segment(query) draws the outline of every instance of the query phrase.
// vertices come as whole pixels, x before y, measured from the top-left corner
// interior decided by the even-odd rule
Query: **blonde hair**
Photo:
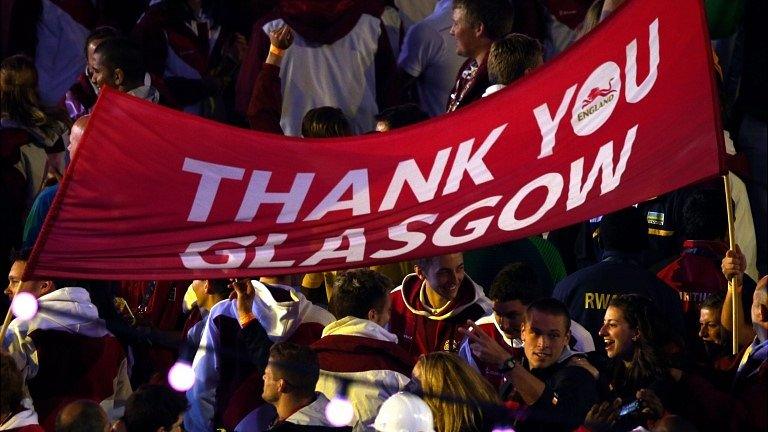
[[[624,3],[624,0],[595,0],[587,11],[583,20],[577,31],[574,41],[580,39],[588,33],[595,29],[601,22],[619,6]]]
[[[418,363],[420,370],[419,380],[424,393],[424,400],[433,413],[435,430],[439,432],[451,432],[480,431],[484,429],[483,406],[496,405],[501,405],[501,401],[491,384],[465,362],[454,354],[446,352],[434,352],[419,359]]]
[[[524,75],[527,70],[535,68],[538,64],[539,58],[542,58],[543,54],[541,44],[536,40],[523,34],[512,33],[497,41],[492,44],[488,55],[487,66],[490,81],[494,84],[499,84],[508,85]]]
[[[582,22],[577,31],[576,40],[580,39],[599,25],[604,2],[604,0],[595,0],[588,9]]]

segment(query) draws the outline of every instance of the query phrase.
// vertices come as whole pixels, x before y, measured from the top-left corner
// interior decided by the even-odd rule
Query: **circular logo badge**
[[[585,81],[576,97],[572,113],[571,123],[575,134],[585,136],[592,134],[604,124],[610,117],[617,103],[621,88],[620,69],[615,62],[606,62],[597,68]]]

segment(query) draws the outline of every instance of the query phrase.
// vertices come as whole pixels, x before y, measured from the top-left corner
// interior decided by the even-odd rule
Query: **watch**
[[[515,357],[510,357],[505,361],[499,369],[500,372],[505,373],[511,371],[516,366],[516,362],[514,358]]]

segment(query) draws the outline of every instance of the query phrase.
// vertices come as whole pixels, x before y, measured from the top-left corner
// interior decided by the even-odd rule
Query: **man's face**
[[[561,355],[570,338],[565,317],[547,314],[539,311],[533,310],[531,313],[530,322],[524,322],[522,328],[522,338],[524,345],[524,351],[531,369],[543,369],[555,364]]]
[[[452,16],[452,25],[450,29],[450,33],[454,38],[456,42],[456,51],[458,55],[465,57],[474,57],[475,53],[475,49],[478,43],[478,33],[477,28],[471,26],[467,18],[465,8],[454,8]]]
[[[271,404],[275,404],[279,399],[279,387],[280,379],[275,377],[275,369],[269,363],[266,368],[263,376],[264,384],[263,388],[262,399],[266,402]],[[273,360],[270,356],[270,362]]]
[[[96,52],[93,56],[94,61],[91,66],[92,74],[90,78],[93,85],[100,91],[105,86],[116,88],[118,87],[117,78],[115,72],[108,67],[103,61],[101,53]]]
[[[379,326],[384,327],[388,324],[391,316],[391,310],[392,302],[390,296],[386,295],[384,298],[384,304],[381,311],[374,311],[373,317],[372,321],[378,324]]]
[[[606,353],[609,358],[622,358],[627,359],[631,357],[635,345],[633,340],[638,334],[637,330],[633,329],[625,319],[622,310],[613,306],[609,306],[606,311],[603,326],[599,329],[599,334],[604,340]]]
[[[521,327],[524,322],[526,307],[520,300],[512,300],[505,302],[493,302],[493,307],[494,317],[499,327],[506,336],[512,339],[521,339]]]
[[[9,283],[4,293],[12,300],[15,295],[21,292],[27,292],[32,294],[37,298],[38,298],[46,293],[46,281],[22,281],[22,276],[26,266],[26,261],[16,260],[11,267],[8,277]]]
[[[720,310],[707,308],[702,308],[700,311],[700,327],[699,336],[704,342],[718,344],[722,344],[721,335]]]
[[[417,267],[417,274],[422,280],[426,280],[428,286],[441,297],[448,300],[452,300],[457,296],[458,290],[464,278],[464,271],[463,256],[460,252],[456,254],[444,255],[430,259],[429,264],[426,268]]]
[[[753,300],[751,310],[751,318],[756,330],[763,329],[768,330],[768,293],[765,288],[768,284],[768,276],[764,276],[758,283],[753,296]]]
[[[86,49],[87,63],[87,74],[89,78],[93,75],[93,69],[95,62],[94,54],[97,47],[103,40],[96,39],[89,42]]]
[[[206,297],[206,284],[207,286],[206,280],[193,280],[189,287],[194,292],[197,300],[198,307]]]
[[[385,132],[390,130],[390,128],[388,122],[382,121],[378,121],[376,122],[375,131],[378,132]]]

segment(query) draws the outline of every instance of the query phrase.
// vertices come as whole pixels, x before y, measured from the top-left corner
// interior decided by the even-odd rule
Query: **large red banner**
[[[122,279],[214,278],[302,272],[363,266],[470,249],[540,233],[613,211],[721,172],[719,123],[708,39],[700,1],[633,0],[564,54],[510,87],[458,111],[403,130],[343,139],[296,139],[233,128],[173,111],[109,90],[101,96],[80,147],[64,179],[28,266],[35,277]]]

